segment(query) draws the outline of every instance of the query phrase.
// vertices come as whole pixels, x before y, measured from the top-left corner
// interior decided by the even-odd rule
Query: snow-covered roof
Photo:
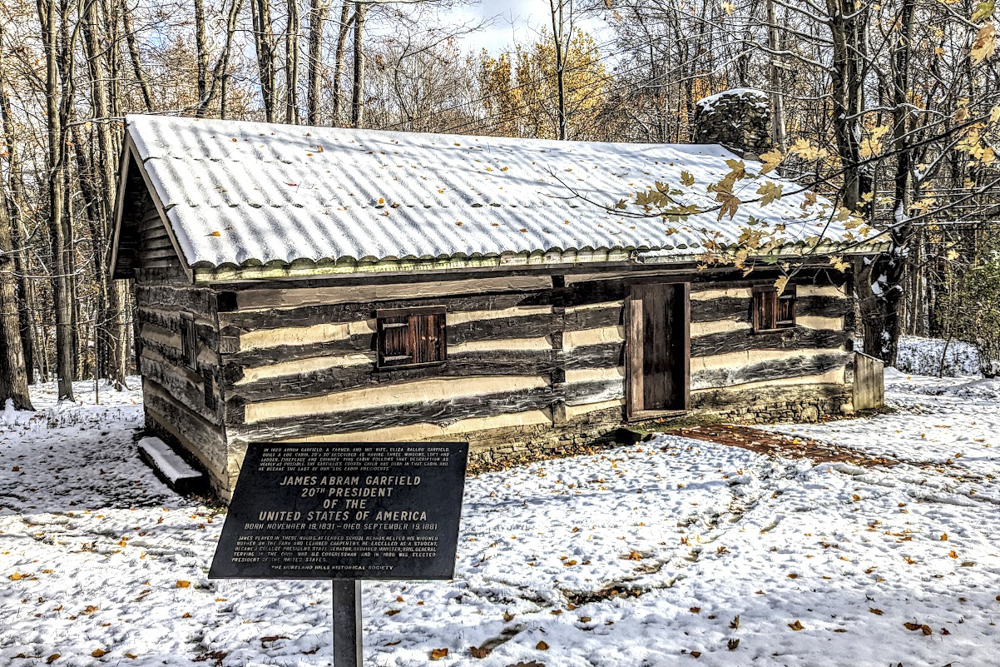
[[[743,204],[733,221],[708,211],[670,224],[658,218],[626,218],[572,195],[571,189],[600,204],[610,205],[660,181],[678,184],[683,170],[693,175],[699,192],[729,173],[725,160],[738,157],[720,146],[573,142],[390,132],[154,116],[128,116],[127,131],[188,267],[207,268],[417,259],[458,259],[617,250],[657,251],[658,255],[679,256],[699,254],[706,231],[719,233],[722,241],[734,244],[749,217],[786,222],[802,215],[803,194],[789,194],[765,207]],[[788,232],[800,238],[822,232],[824,222],[812,221]],[[753,199],[757,184],[748,182],[743,199]],[[799,189],[784,182],[785,193]],[[706,193],[701,204],[715,204]]]

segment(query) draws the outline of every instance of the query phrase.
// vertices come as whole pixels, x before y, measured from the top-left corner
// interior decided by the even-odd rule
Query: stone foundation
[[[690,410],[672,420],[625,423],[623,408],[608,409],[584,415],[577,421],[563,425],[530,425],[468,433],[440,440],[468,441],[470,445],[470,462],[485,465],[545,458],[545,452],[576,447],[597,447],[628,443],[630,439],[625,430],[634,428],[647,430],[659,423],[668,428],[671,421],[691,421],[706,420],[750,424],[790,422],[815,422],[825,419],[843,418],[853,414],[850,385],[797,385],[736,391],[724,389],[695,392]]]

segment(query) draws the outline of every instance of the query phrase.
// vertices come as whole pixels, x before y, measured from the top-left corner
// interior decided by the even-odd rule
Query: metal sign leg
[[[333,580],[333,667],[363,667],[362,651],[362,639],[361,580]]]

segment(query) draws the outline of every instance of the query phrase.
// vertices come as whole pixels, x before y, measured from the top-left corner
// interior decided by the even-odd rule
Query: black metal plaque
[[[468,449],[468,443],[322,443],[286,444],[254,443],[249,445],[208,578],[335,579],[453,579]]]

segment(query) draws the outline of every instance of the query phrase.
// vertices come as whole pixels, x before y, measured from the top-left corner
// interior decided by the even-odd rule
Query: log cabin
[[[228,499],[249,442],[468,440],[474,458],[514,457],[527,450],[608,439],[620,428],[654,419],[705,416],[748,422],[819,419],[849,415],[862,407],[855,400],[854,311],[851,271],[796,256],[818,224],[830,226],[828,243],[835,249],[844,230],[826,220],[804,219],[801,194],[789,194],[771,205],[743,204],[732,221],[707,211],[670,224],[657,217],[624,217],[605,207],[660,179],[690,174],[702,185],[722,179],[736,155],[723,147],[569,142],[386,132],[153,116],[130,116],[122,159],[111,265],[115,279],[133,279],[136,308],[136,352],[143,383],[146,429],[174,445],[207,474],[216,493]],[[733,245],[750,216],[790,225],[789,241],[771,253],[797,268],[782,294],[776,288],[776,264],[749,273],[728,264],[702,264],[705,237]],[[854,246],[852,254],[871,252],[873,246]]]

